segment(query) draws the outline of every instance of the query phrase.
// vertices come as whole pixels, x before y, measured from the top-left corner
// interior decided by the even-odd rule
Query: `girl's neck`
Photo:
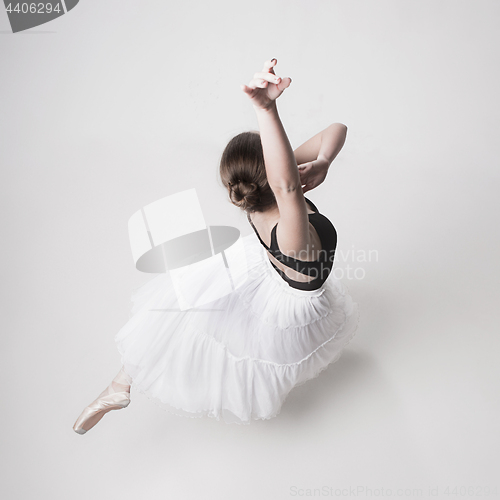
[[[273,220],[279,218],[280,213],[277,205],[273,205],[273,206],[269,208],[262,212],[254,212],[252,215],[251,213],[252,219],[258,218],[256,219],[260,220]]]

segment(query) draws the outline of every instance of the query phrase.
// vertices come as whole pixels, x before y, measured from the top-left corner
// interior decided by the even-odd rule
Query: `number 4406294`
[[[7,12],[12,13],[12,12],[19,13],[50,13],[54,12],[61,13],[61,6],[59,2],[53,6],[52,3],[17,3],[13,8],[10,2],[6,8]]]

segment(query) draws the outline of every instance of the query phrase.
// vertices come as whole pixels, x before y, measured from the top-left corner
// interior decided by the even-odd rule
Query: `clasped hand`
[[[254,74],[253,78],[248,85],[241,85],[241,89],[248,95],[255,109],[269,109],[275,102],[275,101],[291,83],[291,79],[288,77],[282,78],[277,76],[274,72],[274,68],[278,62],[275,58],[270,61],[265,61],[263,70]]]
[[[327,160],[323,158],[317,158],[319,159],[298,165],[299,175],[303,193],[305,193],[318,186],[325,180],[329,169],[329,164]]]

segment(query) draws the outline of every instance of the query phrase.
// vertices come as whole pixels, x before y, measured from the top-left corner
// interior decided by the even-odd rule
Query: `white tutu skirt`
[[[207,416],[230,423],[248,424],[253,419],[269,419],[278,415],[285,399],[293,388],[315,377],[331,363],[339,358],[343,349],[354,336],[358,323],[358,306],[352,300],[345,286],[331,274],[319,290],[305,291],[292,288],[278,275],[254,232],[238,239],[238,253],[232,263],[244,264],[245,273],[230,293],[194,309],[180,310],[178,287],[174,286],[169,273],[159,274],[133,292],[131,299],[133,304],[128,322],[114,336],[125,372],[133,378],[132,387],[149,398],[163,409],[178,415],[193,417]],[[196,274],[197,284],[213,288],[219,281],[215,270]]]

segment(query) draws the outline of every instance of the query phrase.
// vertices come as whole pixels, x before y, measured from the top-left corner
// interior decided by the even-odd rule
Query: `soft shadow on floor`
[[[339,397],[347,391],[353,391],[357,393],[363,392],[375,369],[375,364],[368,353],[359,350],[344,352],[339,360],[331,365],[316,378],[309,380],[304,384],[293,389],[284,403],[280,414],[294,420],[299,420],[318,411],[325,406],[325,401],[329,402]]]

